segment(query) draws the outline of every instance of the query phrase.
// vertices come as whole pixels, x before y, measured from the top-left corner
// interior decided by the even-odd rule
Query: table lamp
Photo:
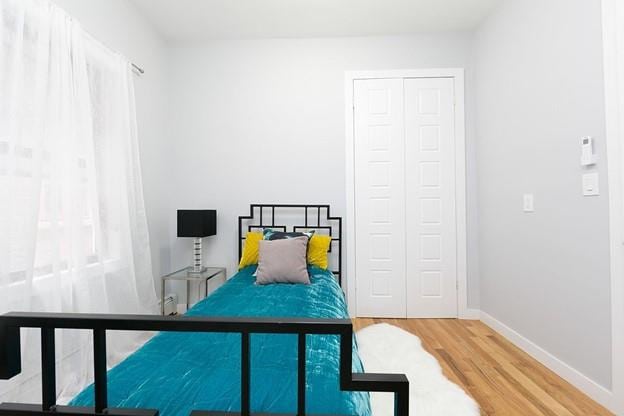
[[[216,210],[177,210],[177,237],[194,238],[194,262],[192,266],[187,269],[190,274],[198,274],[204,272],[207,268],[202,265],[202,238],[215,235],[217,230],[216,219]]]

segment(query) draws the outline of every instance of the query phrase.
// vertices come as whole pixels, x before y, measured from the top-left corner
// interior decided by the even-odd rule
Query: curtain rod
[[[131,64],[133,68],[139,75],[143,75],[145,73],[144,69],[143,69],[137,65],[133,63],[131,63]]]
[[[63,8],[59,6],[53,2],[48,2],[51,6],[61,11],[70,21],[74,21],[80,24],[80,22],[76,20]],[[110,51],[114,53],[118,53],[116,51],[110,48],[87,31],[82,29],[85,34],[94,41]],[[145,73],[144,69],[135,64],[131,62],[130,63],[135,71],[138,75],[142,75]]]

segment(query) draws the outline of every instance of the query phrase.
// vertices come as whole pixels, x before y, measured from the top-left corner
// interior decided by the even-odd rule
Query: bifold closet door
[[[354,147],[356,287],[356,314],[361,317],[430,318],[457,318],[457,256],[455,160],[455,133],[454,78],[398,78],[358,80],[354,81]]]
[[[355,143],[354,148],[355,176],[356,273],[356,289],[357,315],[373,317],[406,317],[405,274],[405,159],[403,79],[381,79],[377,80],[355,80],[354,85],[354,123]]]
[[[406,179],[405,194],[407,211],[406,220],[406,245],[407,257],[406,276],[407,318],[457,318],[456,233],[456,214],[454,96],[454,80],[450,78],[406,78],[404,82],[405,106],[405,141]]]

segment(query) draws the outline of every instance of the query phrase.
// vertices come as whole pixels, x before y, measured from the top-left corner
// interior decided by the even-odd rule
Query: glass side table
[[[190,287],[190,282],[205,282],[205,293],[204,298],[208,296],[208,281],[213,278],[221,274],[223,275],[224,279],[227,279],[227,272],[225,267],[208,267],[200,273],[188,273],[189,268],[187,267],[161,277],[161,315],[164,315],[165,293],[165,285],[167,281],[186,281],[186,304],[187,310],[189,309]]]

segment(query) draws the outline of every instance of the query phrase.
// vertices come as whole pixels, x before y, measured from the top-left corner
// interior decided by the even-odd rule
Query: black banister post
[[[95,413],[103,413],[108,406],[107,399],[107,376],[106,353],[106,331],[102,329],[94,329],[93,332],[94,360],[94,382],[95,404]]]
[[[250,336],[248,332],[242,332],[241,335],[241,416],[250,416],[250,369],[249,338]]]
[[[340,333],[340,355],[339,359],[340,363],[339,375],[340,381],[340,389],[346,391],[351,390],[352,372],[352,328],[348,327]]]
[[[409,412],[409,388],[407,385],[407,388],[400,391],[395,392],[395,416],[408,416]]]
[[[306,401],[305,395],[306,393],[306,337],[305,333],[299,333],[298,338],[298,399],[298,406],[297,415],[301,416],[305,415]]]
[[[7,325],[3,322],[0,322],[0,379],[7,380],[17,375],[21,372],[21,352],[20,331],[20,327]]]
[[[56,403],[56,384],[55,361],[55,328],[41,328],[41,351],[42,385],[42,411],[49,411],[54,410]]]

